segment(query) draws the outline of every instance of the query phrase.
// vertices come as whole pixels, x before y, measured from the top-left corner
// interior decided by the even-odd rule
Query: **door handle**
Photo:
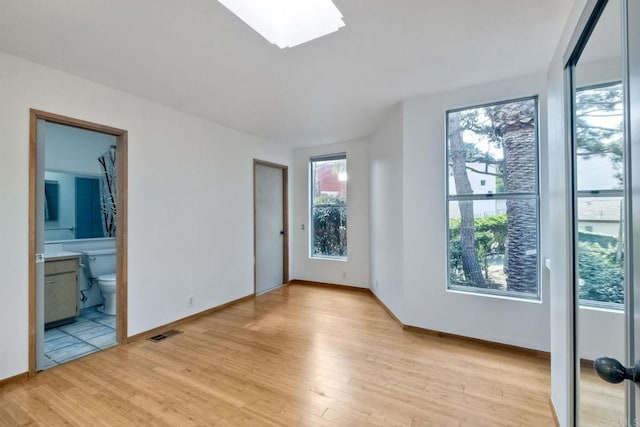
[[[636,361],[633,367],[629,368],[624,367],[618,360],[608,357],[602,357],[595,360],[594,364],[594,368],[599,377],[610,383],[616,384],[626,380],[630,380],[636,383],[640,383],[640,360]]]

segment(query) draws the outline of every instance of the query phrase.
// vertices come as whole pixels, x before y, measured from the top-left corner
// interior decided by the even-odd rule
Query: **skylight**
[[[266,39],[282,49],[296,46],[334,32],[344,26],[341,13],[331,0],[219,0],[221,3]]]

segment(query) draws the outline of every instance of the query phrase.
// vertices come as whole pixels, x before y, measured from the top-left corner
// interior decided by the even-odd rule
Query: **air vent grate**
[[[151,341],[155,342],[159,342],[163,340],[172,336],[177,335],[182,333],[182,331],[174,330],[170,330],[148,338]]]

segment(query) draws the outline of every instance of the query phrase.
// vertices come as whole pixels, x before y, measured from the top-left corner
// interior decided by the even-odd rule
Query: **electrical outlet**
[[[343,272],[342,274],[342,278],[345,279],[346,277],[346,272]]]
[[[187,307],[193,307],[194,303],[194,297],[193,295],[189,295],[187,298]]]

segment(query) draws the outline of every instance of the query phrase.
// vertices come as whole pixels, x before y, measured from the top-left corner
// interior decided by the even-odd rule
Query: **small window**
[[[347,161],[345,153],[330,156],[316,157],[310,159],[310,180],[311,184],[310,211],[310,257],[347,259]]]
[[[539,298],[539,280],[538,231],[539,225],[537,97],[532,97],[447,112],[447,137],[448,187],[447,195],[448,217],[448,288],[454,290],[502,295],[523,298]]]

